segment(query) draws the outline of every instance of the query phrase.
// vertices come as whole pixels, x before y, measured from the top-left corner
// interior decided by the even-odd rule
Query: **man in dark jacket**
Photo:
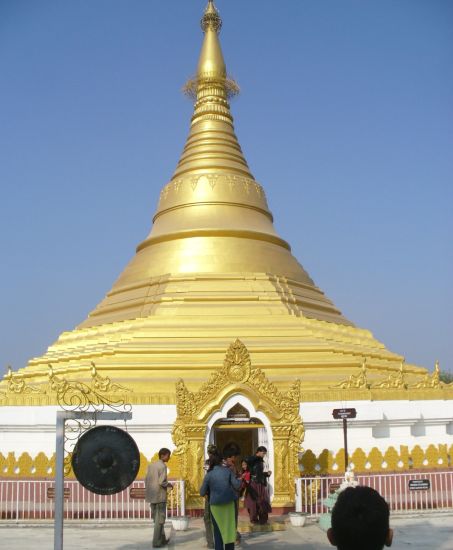
[[[267,449],[263,446],[257,448],[255,455],[247,459],[251,475],[250,488],[246,497],[246,504],[249,514],[251,523],[267,524],[268,519],[268,515],[272,510],[268,491],[267,482],[271,472],[264,470],[264,458],[267,453]]]

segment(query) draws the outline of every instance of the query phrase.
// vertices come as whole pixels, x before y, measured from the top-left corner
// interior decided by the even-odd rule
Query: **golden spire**
[[[291,254],[289,245],[276,232],[263,189],[250,172],[235,133],[228,99],[239,91],[238,86],[228,75],[218,35],[222,22],[213,1],[209,1],[201,20],[204,35],[196,75],[185,85],[185,91],[194,99],[194,109],[187,141],[171,181],[162,190],[150,234],[137,248],[137,252],[105,298],[81,326],[97,325],[107,322],[146,316],[181,300],[191,312],[198,306],[203,312],[207,302],[227,305],[219,306],[221,312],[233,309],[236,297],[244,310],[244,304],[259,302],[269,314],[274,311],[297,314],[304,310],[312,316],[345,324],[349,323],[315,285],[303,268]],[[245,300],[240,296],[248,296],[250,285],[247,281],[250,276],[254,280],[261,278],[267,282],[255,286],[257,295]],[[190,282],[173,284],[168,282],[182,278]],[[271,282],[274,276],[285,283]]]
[[[194,111],[191,122],[191,131],[173,179],[190,169],[211,168],[224,168],[253,178],[250,172],[234,132],[233,122],[228,99],[239,92],[237,84],[228,76],[218,34],[223,23],[213,2],[209,1],[201,21],[201,26],[204,33],[204,38],[200,54],[196,75],[188,81],[184,87],[184,91],[195,100]]]
[[[205,37],[200,56],[197,73],[198,78],[209,77],[226,78],[226,68],[222,53],[218,35],[222,25],[222,21],[217,10],[212,1],[209,1],[204,14],[201,20],[201,27],[205,35]]]

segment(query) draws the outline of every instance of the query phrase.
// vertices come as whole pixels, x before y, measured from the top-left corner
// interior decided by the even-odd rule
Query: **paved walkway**
[[[66,522],[64,532],[65,542],[63,550],[151,550],[152,531],[150,526],[143,524],[124,525],[86,524],[71,525]],[[393,517],[391,523],[395,531],[393,550],[453,550],[453,514],[421,515],[411,517]],[[294,528],[287,523],[278,525],[280,530],[268,532],[244,534],[240,549],[268,550],[283,547],[287,550],[326,550],[333,548],[328,544],[325,533],[314,523],[308,523],[304,528]],[[5,550],[28,550],[32,549],[49,550],[53,548],[53,527],[49,525],[17,525],[0,522],[0,549]],[[190,529],[185,532],[172,531],[171,542],[168,549],[201,550],[206,547],[201,519],[191,520]]]

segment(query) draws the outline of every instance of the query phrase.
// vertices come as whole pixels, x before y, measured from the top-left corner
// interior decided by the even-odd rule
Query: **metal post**
[[[55,488],[54,501],[55,505],[54,522],[54,550],[63,550],[63,525],[64,503],[64,435],[66,415],[66,411],[57,411],[56,430],[56,455],[55,478]]]
[[[181,508],[181,516],[185,516],[185,480],[181,480],[180,483],[180,490]]]
[[[78,420],[121,420],[126,421],[132,418],[132,412],[116,412],[104,411],[100,412],[92,411],[79,412],[75,411],[57,411],[56,428],[56,458],[55,481],[55,500],[54,523],[54,550],[63,550],[64,491],[64,451],[65,423],[67,419]]]
[[[296,494],[295,511],[298,512],[302,512],[302,486],[301,488],[302,482],[302,478],[297,478],[295,481],[295,496]]]
[[[343,418],[343,425],[344,445],[344,450],[345,468],[345,472],[347,471],[348,465],[348,456],[347,437],[347,418]]]

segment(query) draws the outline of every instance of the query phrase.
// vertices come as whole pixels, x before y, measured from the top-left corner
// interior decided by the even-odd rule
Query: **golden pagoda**
[[[228,75],[219,39],[222,22],[213,2],[209,1],[201,21],[204,37],[196,74],[186,85],[186,92],[194,98],[194,109],[187,141],[172,178],[162,189],[150,232],[103,300],[75,330],[62,333],[41,357],[31,359],[26,367],[7,374],[0,386],[0,405],[19,406],[56,405],[55,380],[80,380],[113,398],[121,396],[134,405],[172,405],[177,413],[171,430],[181,476],[187,480],[190,506],[201,506],[197,496],[207,442],[234,437],[250,450],[253,443],[266,440],[273,472],[274,506],[290,506],[294,501],[294,476],[299,475],[299,460],[304,437],[304,404],[329,402],[452,399],[453,389],[420,367],[405,363],[402,356],[391,352],[368,331],[357,327],[342,315],[292,255],[290,245],[277,234],[263,188],[251,173],[235,134],[229,99],[239,88]]]

